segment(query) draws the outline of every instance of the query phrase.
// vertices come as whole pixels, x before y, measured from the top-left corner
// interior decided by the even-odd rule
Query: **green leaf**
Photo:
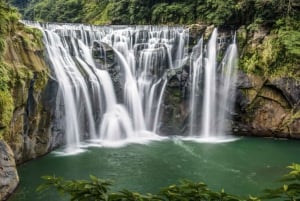
[[[288,189],[288,185],[284,184],[283,186],[283,190],[286,192]]]

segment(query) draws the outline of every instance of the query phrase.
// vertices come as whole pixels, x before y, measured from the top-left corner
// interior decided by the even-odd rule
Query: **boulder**
[[[14,158],[14,155],[10,147],[2,140],[0,140],[0,200],[6,200],[10,194],[11,195],[18,185],[19,181],[19,179],[18,175]]]

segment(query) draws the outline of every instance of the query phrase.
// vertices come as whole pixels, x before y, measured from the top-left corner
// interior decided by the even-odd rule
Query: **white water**
[[[181,68],[188,60],[188,30],[182,28],[156,27],[147,26],[141,27],[100,27],[65,24],[67,25],[49,24],[45,25],[33,24],[43,30],[45,45],[51,66],[59,85],[60,92],[62,96],[61,100],[64,129],[66,136],[66,142],[69,148],[80,147],[83,140],[90,139],[94,142],[113,146],[127,142],[142,142],[146,139],[157,139],[155,133],[159,132],[162,106],[165,91],[168,84],[168,79],[165,72],[170,69]],[[217,64],[218,46],[217,40],[218,36],[217,30],[214,30],[208,43],[205,47],[202,38],[193,49],[190,61],[190,78],[191,82],[190,99],[191,114],[190,119],[190,136],[201,136],[203,142],[215,142],[221,139],[228,125],[226,121],[228,111],[232,110],[232,101],[235,95],[234,88],[236,78],[237,60],[237,50],[235,42],[229,46],[221,63]],[[94,41],[100,45],[99,52],[105,63],[101,68],[95,64],[92,52]],[[117,94],[110,67],[119,70],[119,82],[121,86],[122,94]],[[105,48],[110,48],[113,53],[113,59],[108,56]]]
[[[30,24],[43,30],[45,45],[51,66],[58,82],[62,97],[62,104],[65,111],[60,111],[64,117],[64,132],[66,136],[67,147],[80,147],[83,140],[89,139],[106,145],[111,143],[120,144],[119,142],[142,141],[146,139],[154,139],[158,137],[153,133],[158,131],[162,103],[168,79],[165,75],[165,70],[182,66],[187,60],[188,30],[183,28],[155,27],[148,26],[144,27],[98,27],[81,25],[61,24]],[[104,69],[98,69],[95,65],[91,50],[94,41],[105,44],[113,50],[116,67],[121,69],[120,73],[123,74],[124,80],[120,79],[123,89],[123,102],[117,101],[114,85],[111,78],[111,74],[106,70],[108,60],[104,47],[100,50],[105,62]],[[79,153],[71,148],[72,152]]]
[[[195,135],[200,128],[199,126],[199,122],[196,121],[198,120],[197,116],[200,112],[199,109],[200,89],[201,91],[199,84],[201,76],[203,69],[203,38],[201,38],[198,43],[193,49],[190,61],[190,73],[192,81],[191,87],[192,87],[191,91],[190,104],[191,111],[190,120],[190,135]]]
[[[237,67],[237,49],[235,41],[229,46],[219,67],[217,63],[218,46],[217,41],[218,34],[216,28],[212,34],[210,39],[205,49],[203,47],[203,39],[200,40],[193,50],[191,61],[191,71],[192,77],[190,104],[191,111],[190,122],[190,136],[200,136],[204,142],[214,142],[226,137],[225,129],[231,126],[226,121],[228,112],[232,111],[232,104],[235,97],[235,87]]]
[[[167,79],[166,78],[163,84],[163,86],[161,90],[157,104],[156,103],[157,107],[155,113],[154,119],[153,130],[155,132],[157,131],[158,123],[159,116],[160,112],[160,108],[161,106],[162,100],[164,93],[167,83]]]
[[[206,58],[205,57],[204,76],[204,93],[202,120],[202,125],[201,136],[205,138],[206,137],[213,136],[217,135],[216,130],[216,69],[217,39],[217,30],[215,29],[212,34],[211,38],[209,41],[207,48],[208,54]]]
[[[220,99],[219,97],[220,106],[218,112],[218,117],[219,121],[217,129],[218,129],[217,132],[220,133],[224,132],[226,125],[225,119],[227,118],[226,116],[226,112],[228,111],[232,111],[233,109],[233,105],[235,98],[235,86],[237,78],[238,60],[238,55],[237,46],[235,40],[235,35],[233,41],[234,41],[228,48],[222,61],[220,66],[221,72],[221,82],[219,92],[220,90]],[[231,125],[227,125],[228,128]]]

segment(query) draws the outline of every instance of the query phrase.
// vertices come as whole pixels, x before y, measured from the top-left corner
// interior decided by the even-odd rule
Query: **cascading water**
[[[226,128],[226,121],[225,123],[226,117],[226,113],[233,111],[233,105],[235,97],[235,85],[237,78],[238,53],[237,49],[236,40],[236,36],[234,36],[233,43],[228,47],[224,57],[220,65],[221,75],[220,74],[221,80],[221,82],[219,92],[220,92],[219,97],[219,105],[220,105],[217,116],[218,116],[217,133],[223,133]]]
[[[190,60],[190,73],[191,85],[190,106],[191,111],[190,118],[190,136],[194,136],[199,134],[196,133],[201,129],[199,122],[199,118],[198,115],[201,114],[200,107],[200,103],[201,81],[201,77],[203,69],[203,38],[201,38],[197,44],[193,49]]]
[[[86,114],[88,121],[88,130],[91,135],[95,135],[95,130],[94,119],[92,115],[92,111],[90,99],[88,93],[88,88],[84,78],[76,66],[76,62],[72,58],[69,50],[64,45],[68,43],[64,38],[60,38],[56,33],[48,31],[44,31],[44,39],[46,46],[48,55],[53,67],[54,73],[59,76],[58,82],[60,86],[60,92],[62,93],[64,108],[66,131],[66,140],[68,145],[73,146],[78,146],[80,141],[80,133],[83,131],[80,129],[85,127],[85,125],[79,123],[80,121],[80,115],[77,111],[81,107],[82,103],[86,109]],[[87,73],[90,71],[86,71]]]
[[[79,146],[82,140],[89,139],[114,142],[139,138],[156,138],[154,132],[158,131],[161,105],[168,80],[166,73],[167,69],[179,68],[186,63],[188,56],[187,46],[188,42],[188,30],[180,27],[154,27],[150,26],[124,27],[119,26],[101,27],[65,24],[41,24],[25,22],[41,29],[44,35],[44,41],[50,63],[58,83],[62,99],[62,103],[64,110],[60,112],[64,115],[66,140],[68,146]],[[119,89],[115,88],[118,81]],[[121,89],[122,93],[116,93]],[[118,76],[117,81],[114,76]]]
[[[204,100],[203,101],[202,126],[201,135],[204,137],[215,136],[216,134],[216,105],[216,69],[217,65],[216,61],[217,51],[217,30],[215,29],[212,34],[211,38],[209,41],[207,49],[207,57],[205,58],[204,73],[204,91],[203,96]]]
[[[218,67],[217,62],[218,46],[217,41],[218,35],[217,30],[215,28],[205,49],[203,46],[203,40],[202,38],[193,49],[190,65],[191,67],[191,86],[190,107],[191,111],[190,122],[190,136],[199,136],[204,139],[211,139],[214,141],[216,137],[224,137],[225,131],[225,127],[228,126],[225,121],[227,112],[232,111],[232,105],[235,95],[235,86],[237,66],[237,48],[235,41],[229,46],[221,63]]]

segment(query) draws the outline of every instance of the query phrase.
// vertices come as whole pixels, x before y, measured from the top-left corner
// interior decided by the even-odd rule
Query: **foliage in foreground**
[[[156,195],[149,194],[143,195],[139,193],[126,190],[116,192],[112,192],[110,188],[112,184],[110,181],[102,180],[93,176],[90,176],[90,180],[64,180],[62,177],[48,176],[41,177],[46,181],[36,190],[40,192],[53,187],[63,195],[69,195],[71,201],[242,201],[240,200],[256,201],[270,199],[276,199],[294,201],[300,201],[300,164],[293,164],[287,168],[291,171],[280,180],[286,184],[278,188],[265,190],[263,196],[256,197],[242,198],[242,197],[226,193],[222,190],[218,192],[209,189],[206,184],[199,182],[183,181],[178,185],[172,185],[163,189]]]
[[[293,164],[287,167],[291,170],[290,171],[287,175],[284,175],[280,181],[286,183],[281,186],[281,187],[274,189],[269,189],[265,190],[265,194],[260,198],[265,199],[270,199],[281,198],[280,200],[300,201],[300,164]]]

